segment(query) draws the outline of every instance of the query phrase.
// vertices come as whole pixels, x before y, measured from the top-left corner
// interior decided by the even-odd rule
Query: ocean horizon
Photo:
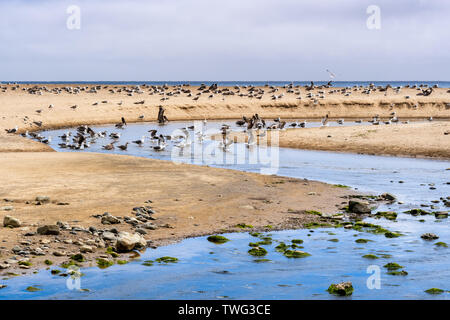
[[[172,85],[189,84],[194,86],[204,84],[209,85],[216,83],[220,86],[250,85],[259,86],[269,85],[280,86],[291,84],[304,86],[309,85],[311,81],[270,80],[264,81],[193,81],[186,80],[182,81],[105,81],[101,80],[95,81],[79,81],[75,80],[71,81],[0,81],[0,84],[11,84],[15,83],[20,84],[84,84],[125,85],[165,85],[163,84]],[[344,81],[322,80],[323,81],[312,81],[317,85],[321,85],[326,84],[331,81],[334,87],[340,87],[367,86],[371,84],[378,86],[385,86],[389,84],[393,87],[411,85],[425,85],[432,86],[436,85],[441,88],[450,88],[450,81],[380,81]]]

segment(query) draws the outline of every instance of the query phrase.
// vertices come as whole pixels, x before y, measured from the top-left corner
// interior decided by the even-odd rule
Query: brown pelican
[[[12,134],[17,132],[18,130],[18,126],[15,126],[15,128],[9,129],[5,129],[5,130],[8,134]]]
[[[326,116],[321,120],[321,124],[322,128],[324,126],[328,126],[328,119],[329,115],[327,113]]]
[[[114,146],[115,141],[111,142],[110,144],[102,146],[103,149],[106,150],[111,150],[115,149]]]

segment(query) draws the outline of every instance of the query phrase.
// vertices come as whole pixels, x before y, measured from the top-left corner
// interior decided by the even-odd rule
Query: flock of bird
[[[269,94],[272,100],[280,100],[287,94],[294,94],[298,99],[302,99],[301,88],[307,91],[306,97],[316,104],[319,99],[324,99],[326,94],[341,94],[348,97],[352,92],[359,91],[364,94],[369,94],[377,91],[386,93],[390,89],[398,94],[403,87],[381,86],[370,85],[366,86],[358,85],[342,88],[332,88],[332,82],[316,86],[313,81],[308,85],[302,86],[291,83],[279,87],[267,84],[263,87],[258,87],[251,85],[239,85],[219,88],[217,83],[208,86],[203,84],[196,88],[191,87],[189,83],[173,85],[149,85],[145,84],[133,86],[104,85],[84,86],[56,86],[51,88],[44,86],[21,87],[17,84],[10,86],[0,86],[0,91],[5,92],[9,89],[14,90],[23,90],[30,94],[41,95],[45,92],[55,94],[67,93],[76,95],[82,92],[95,94],[102,90],[107,90],[112,94],[124,93],[129,96],[136,94],[142,94],[146,92],[150,95],[161,95],[160,101],[165,101],[173,97],[184,95],[197,102],[200,97],[207,95],[209,99],[221,94],[223,99],[227,96],[235,96],[261,99],[265,94]],[[175,137],[168,135],[158,134],[156,129],[149,130],[149,137],[143,136],[139,139],[119,144],[121,132],[96,132],[88,126],[79,126],[74,134],[69,131],[61,137],[60,147],[81,150],[88,148],[99,138],[112,138],[111,142],[102,147],[106,150],[112,150],[116,148],[126,151],[130,143],[143,146],[147,140],[152,144],[152,150],[161,151],[166,148],[168,141],[172,141],[175,146],[182,148],[189,145],[191,128],[182,128],[183,135]],[[284,130],[288,128],[306,128],[307,121],[293,122],[288,123],[277,117],[270,125],[256,114],[250,118],[244,117],[236,122],[237,126],[244,127],[249,136],[249,141],[254,142],[253,130]],[[378,114],[368,121],[374,125],[398,123],[399,119],[394,110],[387,119],[382,120]],[[421,85],[407,85],[403,88],[411,88],[419,91],[417,95],[429,96],[437,86]],[[21,135],[30,137],[48,145],[52,138],[42,136],[41,134],[27,131]],[[227,137],[230,127],[224,124],[221,129],[223,140],[221,144],[226,149],[231,143]],[[42,121],[33,121],[26,115],[23,122],[31,126],[43,127]],[[124,129],[127,124],[123,116],[121,121],[114,126],[118,129]],[[19,128],[17,126],[11,129],[4,129],[9,134],[18,133]],[[328,114],[321,120],[321,126],[327,126],[329,122]],[[205,137],[204,130],[196,133],[201,142]],[[93,102],[92,106],[106,104],[108,100]],[[160,122],[165,123],[167,119],[163,114],[164,110],[160,106],[160,116],[166,120]],[[336,123],[343,125],[345,120],[339,118]],[[144,104],[146,100],[139,100],[133,104]],[[37,109],[36,114],[41,115],[44,109]],[[71,109],[76,110],[78,105],[71,105]],[[55,106],[49,104],[48,109],[52,110]],[[364,120],[356,120],[355,123],[362,123]],[[145,115],[141,115],[138,119],[143,120]],[[117,105],[123,105],[121,100]],[[409,121],[402,121],[405,125]],[[390,105],[392,110],[395,105]],[[427,120],[432,121],[432,116]],[[206,127],[206,119],[203,126]],[[280,93],[281,88],[285,91]]]
[[[150,129],[148,136],[144,135],[137,139],[120,144],[121,135],[121,131],[108,132],[107,130],[103,131],[94,131],[90,126],[84,125],[77,127],[74,133],[68,131],[58,137],[62,140],[57,144],[61,148],[66,148],[74,150],[83,150],[88,148],[100,138],[107,138],[111,139],[109,143],[102,145],[102,149],[107,150],[113,150],[117,148],[123,151],[127,151],[129,145],[132,144],[141,147],[148,141],[154,151],[164,151],[170,140],[172,146],[182,149],[191,145],[193,141],[192,136],[196,137],[199,142],[203,142],[206,137],[207,120],[202,121],[202,128],[191,136],[191,132],[196,128],[193,126],[184,127],[179,129],[180,134],[170,135],[158,134],[158,129]],[[285,130],[288,128],[305,128],[307,124],[307,120],[301,121],[288,122],[279,118],[273,119],[273,123],[267,123],[265,119],[261,118],[257,113],[248,118],[245,116],[235,122],[236,126],[243,128],[248,138],[246,145],[249,147],[256,144],[255,137],[255,131],[258,137],[264,137],[267,131],[276,130]],[[219,147],[226,151],[233,142],[229,137],[231,130],[230,124],[222,124],[220,131],[222,135],[222,140],[219,144]],[[373,125],[399,123],[399,119],[394,110],[388,119],[382,120],[379,115],[375,115],[368,123],[372,123]],[[24,137],[31,138],[45,144],[49,144],[53,141],[51,136],[46,137],[38,133],[25,131],[27,132],[20,134]],[[325,114],[320,123],[320,127],[326,127],[330,124],[329,114]],[[125,129],[127,122],[123,116],[120,122],[115,124],[115,129]],[[18,127],[4,130],[10,134],[17,133]],[[340,125],[344,124],[345,119],[337,119],[336,123]],[[355,120],[355,123],[362,123],[364,120]],[[406,124],[410,122],[406,120],[401,122]],[[427,119],[432,122],[432,116]]]

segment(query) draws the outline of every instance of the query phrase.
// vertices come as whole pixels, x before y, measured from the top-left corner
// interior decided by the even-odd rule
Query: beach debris
[[[3,222],[4,227],[6,227],[17,228],[21,226],[21,221],[19,219],[9,216],[5,216]]]

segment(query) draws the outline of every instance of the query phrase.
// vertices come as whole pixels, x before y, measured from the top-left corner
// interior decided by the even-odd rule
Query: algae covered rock
[[[304,258],[312,255],[308,253],[303,251],[297,250],[285,250],[283,254],[284,254],[285,257],[290,258]]]
[[[403,266],[399,265],[399,264],[391,262],[392,263],[389,263],[385,265],[384,264],[384,268],[387,268],[389,270],[397,270],[403,268]]]
[[[227,242],[230,240],[225,237],[218,235],[212,235],[207,238],[208,241],[211,242],[218,244],[222,244]]]
[[[265,256],[267,254],[267,250],[261,247],[254,247],[248,251],[249,254],[255,256]]]
[[[366,202],[354,200],[350,200],[349,203],[348,208],[349,212],[360,214],[366,214],[371,213],[371,208],[370,208],[368,203]]]
[[[337,284],[331,284],[329,288],[326,290],[331,294],[332,294],[340,296],[349,296],[353,294],[354,289],[351,282],[347,281],[349,282],[344,282]]]
[[[437,288],[432,288],[425,290],[426,293],[431,294],[441,294],[445,291],[444,290]]]

